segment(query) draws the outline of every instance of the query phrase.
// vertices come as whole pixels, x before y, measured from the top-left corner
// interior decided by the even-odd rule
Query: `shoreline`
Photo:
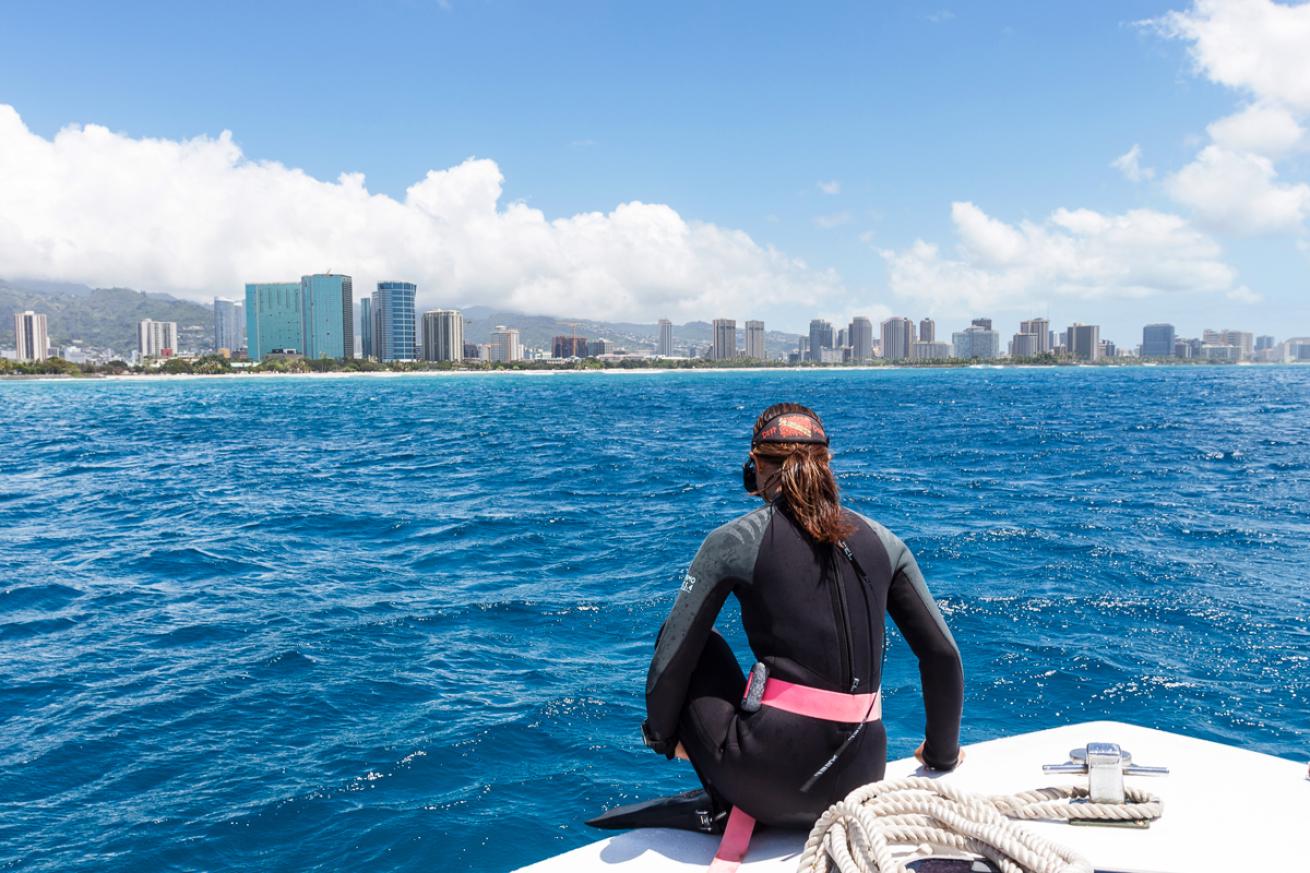
[[[823,373],[846,372],[1082,369],[1155,368],[1269,367],[1296,366],[1304,362],[1243,362],[1237,363],[1181,362],[1175,363],[1136,362],[1108,364],[981,363],[950,365],[906,365],[892,364],[869,366],[845,365],[821,366],[723,367],[641,367],[565,368],[437,369],[305,372],[149,373],[97,374],[0,374],[0,383],[41,381],[62,382],[101,381],[125,382],[142,381],[149,382],[206,379],[249,380],[278,379],[320,379],[434,377],[486,377],[504,375],[545,377],[583,375],[654,375],[674,373]]]

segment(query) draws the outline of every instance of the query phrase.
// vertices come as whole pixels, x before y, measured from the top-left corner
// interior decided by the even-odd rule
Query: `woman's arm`
[[[702,545],[684,578],[674,606],[662,626],[656,641],[656,650],[648,672],[646,687],[647,719],[643,729],[648,745],[671,759],[677,743],[677,725],[691,675],[699,659],[716,617],[731,589],[728,578],[717,571],[716,547],[713,533]]]
[[[918,659],[926,713],[925,740],[922,753],[924,762],[933,769],[952,770],[959,760],[959,733],[963,701],[963,670],[958,648],[927,586],[913,555],[901,540],[881,526],[873,524],[889,554],[893,575],[888,598],[888,611]]]
[[[643,727],[648,744],[657,751],[671,758],[677,743],[677,725],[685,700],[691,674],[699,660],[718,613],[734,585],[749,578],[758,549],[759,537],[767,522],[765,512],[757,511],[717,529],[704,541],[682,583],[677,599],[657,638],[656,650],[649,669],[646,686],[647,719]]]

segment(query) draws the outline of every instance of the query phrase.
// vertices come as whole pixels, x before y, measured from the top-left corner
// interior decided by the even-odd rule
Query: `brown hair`
[[[781,463],[779,481],[783,507],[791,518],[815,541],[835,544],[850,535],[855,528],[845,520],[840,504],[838,485],[829,465],[828,446],[809,443],[769,442],[755,445],[751,452],[757,456]],[[758,433],[769,420],[785,414],[794,413],[810,416],[821,423],[816,413],[802,405],[794,403],[778,403],[766,409],[757,420],[754,432]]]

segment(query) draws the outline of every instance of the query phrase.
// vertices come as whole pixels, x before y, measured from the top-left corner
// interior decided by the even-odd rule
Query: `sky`
[[[386,278],[417,281],[421,306],[487,305],[543,314],[617,320],[762,318],[770,328],[803,332],[811,317],[935,317],[941,333],[989,316],[1007,336],[1023,317],[1102,324],[1102,336],[1132,346],[1146,322],[1169,321],[1188,337],[1213,327],[1285,336],[1310,334],[1310,7],[1257,0],[1066,3],[519,3],[494,0],[400,0],[201,4],[11,0],[0,9],[0,276],[123,285],[195,299],[242,295],[243,284],[330,270],[354,275],[358,295]]]

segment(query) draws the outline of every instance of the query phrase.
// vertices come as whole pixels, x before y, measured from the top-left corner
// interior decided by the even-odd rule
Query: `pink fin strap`
[[[709,869],[710,873],[735,873],[748,850],[750,840],[756,823],[755,819],[738,807],[733,807],[729,814],[722,839]]]

